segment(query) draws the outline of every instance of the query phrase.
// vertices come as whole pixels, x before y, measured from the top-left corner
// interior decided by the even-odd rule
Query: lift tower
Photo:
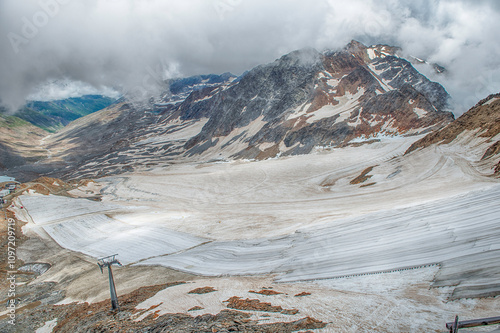
[[[101,271],[102,274],[103,272],[103,267],[108,267],[109,283],[110,288],[111,300],[112,310],[119,309],[117,295],[115,286],[112,271],[112,265],[115,264],[122,266],[122,265],[115,257],[118,255],[116,254],[109,256],[98,259],[98,263],[97,263]]]

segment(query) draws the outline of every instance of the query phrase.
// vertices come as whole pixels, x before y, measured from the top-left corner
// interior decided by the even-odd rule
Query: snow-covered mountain
[[[383,136],[415,135],[441,128],[454,119],[447,105],[449,96],[443,87],[422,75],[406,60],[397,55],[398,49],[383,44],[367,47],[353,40],[343,50],[320,52],[313,49],[302,49],[283,56],[272,63],[258,66],[239,77],[229,74],[199,76],[169,81],[170,87],[159,100],[152,99],[144,105],[123,100],[107,109],[77,120],[47,140],[45,149],[70,172],[68,176],[77,177],[88,175],[97,176],[95,167],[99,166],[99,175],[122,172],[146,165],[185,160],[263,159],[279,156],[306,154],[320,147],[336,147],[373,141]]]
[[[393,48],[382,46],[367,47],[353,40],[343,51],[320,53],[312,49],[299,50],[286,55],[272,63],[254,68],[237,83],[219,91],[215,94],[185,101],[178,109],[180,119],[209,118],[202,131],[188,142],[185,147],[190,153],[201,153],[211,149],[215,151],[238,146],[235,154],[230,157],[260,159],[281,154],[288,155],[308,153],[316,146],[336,146],[348,143],[353,139],[375,137],[379,135],[414,134],[442,126],[453,119],[452,114],[446,111],[448,95],[442,86],[429,80],[415,70],[409,62],[396,56]]]

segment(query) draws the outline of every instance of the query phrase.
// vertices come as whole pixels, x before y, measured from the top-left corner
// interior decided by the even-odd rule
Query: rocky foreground
[[[5,332],[33,332],[42,327],[53,332],[202,332],[285,332],[307,331],[309,329],[323,328],[327,324],[313,318],[307,317],[294,321],[285,323],[259,324],[255,321],[250,319],[251,314],[247,312],[228,309],[222,311],[216,315],[207,314],[198,316],[183,314],[167,314],[159,316],[155,313],[149,315],[139,321],[135,321],[140,315],[149,310],[137,310],[136,306],[159,291],[185,282],[177,282],[141,288],[129,294],[119,297],[120,310],[116,311],[110,310],[110,304],[109,300],[91,304],[86,303],[63,305],[48,304],[41,306],[35,306],[46,302],[52,303],[60,298],[60,293],[53,291],[54,285],[44,285],[39,288],[28,287],[20,288],[21,293],[31,293],[33,309],[26,309],[17,317],[15,326],[10,325],[5,318],[0,323],[0,331]],[[253,302],[247,302],[247,305],[251,311]],[[266,311],[265,306],[261,311]]]

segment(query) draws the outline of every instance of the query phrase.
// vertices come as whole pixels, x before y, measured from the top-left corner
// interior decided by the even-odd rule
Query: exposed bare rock
[[[242,311],[224,310],[215,315],[207,314],[196,316],[192,316],[185,314],[160,314],[158,310],[151,313],[155,306],[147,310],[137,310],[136,306],[162,289],[172,287],[184,282],[172,283],[140,288],[133,292],[119,297],[120,311],[111,311],[109,300],[91,304],[86,303],[62,305],[56,306],[52,304],[60,300],[60,298],[53,299],[52,303],[46,304],[43,300],[33,303],[33,309],[26,309],[17,313],[16,326],[17,331],[32,332],[43,326],[46,322],[55,320],[57,324],[54,328],[53,332],[70,332],[74,333],[93,332],[205,332],[252,332],[285,333],[326,327],[325,323],[310,317],[288,322],[278,322],[270,324],[260,324],[250,319],[251,315]],[[32,289],[31,293],[35,298],[46,289],[52,287],[48,285],[43,289]],[[7,331],[9,324],[5,321],[0,321],[0,330]],[[135,320],[145,311],[150,311],[150,314],[141,320]],[[282,310],[284,314],[295,315],[298,310]],[[203,310],[198,305],[187,311]]]
[[[248,292],[252,293],[264,295],[268,296],[273,295],[283,294],[280,292],[279,292],[269,289],[262,289],[264,290],[256,291],[251,290]]]
[[[281,311],[282,314],[289,315],[294,315],[300,312],[296,309],[285,309]]]
[[[377,166],[372,166],[368,168],[367,168],[361,172],[361,174],[355,178],[350,181],[351,186],[352,185],[359,184],[364,182],[372,177],[372,175],[368,175],[373,169],[373,168]]]
[[[488,144],[488,148],[481,153],[481,161],[486,160],[489,164],[495,175],[500,175],[500,162],[496,160],[500,152],[500,142],[497,138],[500,133],[500,94],[495,94],[489,96],[478,103],[472,108],[440,131],[433,132],[411,145],[405,154],[407,154],[418,149],[427,147],[436,144],[450,144],[462,134],[467,131],[473,133],[475,137]]]
[[[188,292],[190,294],[204,294],[213,292],[217,291],[212,287],[199,287],[201,288],[197,288]]]
[[[262,302],[257,299],[243,299],[240,297],[234,296],[224,302],[228,302],[227,307],[232,309],[252,311],[277,312],[288,315],[294,315],[300,312],[296,309],[284,309],[280,306],[274,306],[270,304],[272,303]]]
[[[271,303],[262,302],[257,299],[242,299],[241,297],[233,296],[224,302],[228,302],[227,307],[232,309],[243,310],[259,311],[272,312],[280,312],[284,309],[280,306],[272,306]]]
[[[298,297],[308,296],[312,294],[308,292],[302,292],[300,293],[299,293],[293,296]]]
[[[483,160],[500,153],[500,141],[496,141],[493,145],[488,148],[484,154],[481,159]]]
[[[197,311],[205,309],[199,306],[194,306],[196,307],[193,307],[187,310],[190,311]]]
[[[185,148],[196,154],[201,153],[213,147],[215,138],[230,137],[233,132],[261,119],[266,122],[256,134],[243,134],[234,140],[248,145],[233,157],[260,159],[280,154],[301,154],[310,152],[314,145],[340,145],[357,137],[369,137],[378,133],[401,134],[422,132],[441,127],[454,119],[452,113],[446,112],[448,95],[439,84],[431,82],[415,70],[408,61],[395,56],[395,49],[384,46],[368,47],[353,41],[344,50],[322,54],[310,49],[295,51],[267,65],[257,67],[244,76],[238,83],[203,103],[214,112],[200,133],[188,141]],[[273,143],[273,149],[259,149],[260,144]]]
[[[420,140],[414,143],[407,151],[408,153],[419,148],[424,148],[436,143],[445,144],[451,143],[457,136],[466,130],[474,131],[475,130],[482,130],[478,134],[479,137],[492,138],[500,133],[500,94],[495,94],[483,99],[467,112],[441,130],[429,134]],[[486,157],[492,155],[494,151],[498,151],[497,142],[490,147],[491,149]]]

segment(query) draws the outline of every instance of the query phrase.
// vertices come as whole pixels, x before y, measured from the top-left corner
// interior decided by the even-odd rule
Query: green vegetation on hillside
[[[26,121],[15,116],[11,116],[5,115],[0,113],[0,127],[14,128],[29,125],[29,122]]]
[[[63,100],[49,101],[45,102],[39,101],[34,101],[30,102],[15,115],[24,120],[49,132],[54,132],[65,126],[72,121],[84,116],[105,108],[115,102],[115,99],[109,97],[97,95],[88,95],[75,98],[70,98]]]

